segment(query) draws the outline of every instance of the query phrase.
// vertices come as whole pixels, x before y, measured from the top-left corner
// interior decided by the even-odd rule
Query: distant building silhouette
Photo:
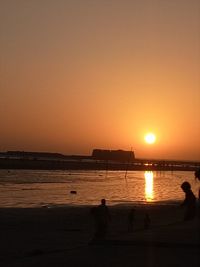
[[[134,161],[135,157],[134,153],[133,151],[115,150],[108,150],[98,149],[94,149],[92,153],[92,158],[99,160],[110,160],[124,162],[130,162]]]
[[[30,158],[62,158],[66,157],[64,155],[59,153],[43,152],[39,152],[23,151],[7,151],[7,152],[3,154],[8,157],[13,157]]]
[[[66,155],[59,153],[45,152],[41,152],[23,151],[9,151],[5,152],[0,152],[0,157],[6,158],[10,158],[29,159],[36,159],[55,160],[78,160],[87,159],[91,159],[91,156],[79,155]]]

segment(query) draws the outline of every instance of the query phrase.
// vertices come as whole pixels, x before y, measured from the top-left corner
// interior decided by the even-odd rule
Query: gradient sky
[[[115,149],[134,150],[137,157],[144,158],[181,159],[200,160],[200,0],[0,0],[0,151],[14,150],[59,152],[66,154],[90,154],[93,148]],[[144,133],[153,131],[157,136],[157,141],[153,146],[144,143]]]

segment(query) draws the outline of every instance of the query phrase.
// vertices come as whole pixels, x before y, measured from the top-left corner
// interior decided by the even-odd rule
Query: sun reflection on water
[[[145,171],[144,175],[145,179],[145,197],[147,202],[151,202],[152,201],[154,197],[153,185],[154,179],[153,181],[154,176],[153,178],[153,172],[151,171]]]

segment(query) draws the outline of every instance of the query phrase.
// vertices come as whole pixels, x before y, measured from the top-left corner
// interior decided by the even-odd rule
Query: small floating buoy
[[[69,192],[72,194],[77,194],[77,191],[73,190]]]

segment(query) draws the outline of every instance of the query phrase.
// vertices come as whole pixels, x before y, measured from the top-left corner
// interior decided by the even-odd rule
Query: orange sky
[[[15,150],[60,152],[66,154],[90,154],[93,148],[118,149],[128,150],[132,147],[137,157],[147,157],[169,159],[179,159],[200,160],[200,17],[200,0],[57,0],[13,0],[9,1],[3,0],[0,3],[0,97],[0,151]],[[144,134],[149,131],[155,132],[158,141],[153,145],[144,144]]]

